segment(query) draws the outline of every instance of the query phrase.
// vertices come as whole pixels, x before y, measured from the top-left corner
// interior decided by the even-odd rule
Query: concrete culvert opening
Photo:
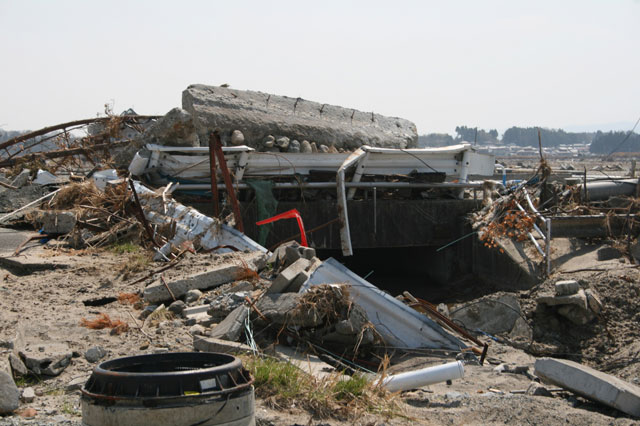
[[[166,425],[209,425],[242,426],[255,424],[255,417],[253,379],[239,359],[227,354],[190,352],[186,353],[151,354],[116,359],[104,362],[97,366],[82,390],[81,400],[83,423],[88,426],[161,424]]]

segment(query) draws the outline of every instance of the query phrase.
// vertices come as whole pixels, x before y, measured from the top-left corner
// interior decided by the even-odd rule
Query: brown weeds
[[[112,334],[120,334],[129,330],[128,324],[120,320],[112,320],[107,313],[100,313],[96,318],[92,320],[88,320],[85,318],[81,318],[81,325],[87,328],[94,329],[99,329],[110,328]]]

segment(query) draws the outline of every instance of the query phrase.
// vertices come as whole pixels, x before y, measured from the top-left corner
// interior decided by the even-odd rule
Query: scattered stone
[[[300,146],[300,152],[303,153],[312,153],[312,147],[308,140],[303,140]]]
[[[99,346],[95,346],[87,350],[84,355],[87,361],[91,362],[89,363],[94,363],[98,361],[107,355],[107,351],[103,348]]]
[[[69,347],[66,343],[58,342],[36,342],[27,345],[19,351],[19,355],[23,359],[26,366],[29,370],[38,375],[42,375],[55,376],[61,373],[69,364],[73,354]]]
[[[189,329],[189,333],[194,336],[197,335],[205,335],[206,331],[206,328],[203,326],[199,324],[198,324],[191,326]]]
[[[549,358],[540,358],[535,361],[535,374],[542,379],[549,382],[570,390],[589,399],[594,400],[617,409],[632,416],[640,416],[640,387],[633,385],[618,378],[571,361]]]
[[[5,414],[10,413],[19,407],[20,392],[11,376],[4,372],[0,372],[0,414]]]
[[[549,397],[553,397],[553,395],[546,387],[541,384],[537,382],[533,381],[534,382],[531,382],[527,389],[525,393],[528,395],[541,396]]]
[[[310,143],[311,147],[312,153],[317,153],[319,152],[316,142],[312,142]]]
[[[290,143],[290,139],[287,137],[281,137],[277,139],[276,138],[276,143],[279,148],[283,151],[286,151],[288,148]]]
[[[263,146],[266,148],[273,148],[275,145],[275,140],[274,136],[270,135],[267,135],[263,141]]]
[[[327,145],[321,144],[319,147],[319,152],[324,153],[329,153],[330,151],[329,147]]]
[[[580,290],[580,286],[578,282],[574,280],[566,280],[564,281],[560,281],[556,282],[555,286],[556,296],[564,296],[576,294]]]
[[[26,403],[30,403],[34,401],[36,395],[34,389],[31,387],[26,387],[22,392],[22,397],[21,395],[22,400]]]
[[[245,141],[245,139],[243,133],[239,130],[234,130],[231,135],[231,145],[238,146],[243,145]]]
[[[192,303],[198,300],[203,294],[200,290],[194,289],[192,289],[187,292],[184,297],[185,301],[186,304]]]
[[[156,310],[158,306],[156,305],[147,305],[141,312],[139,316],[139,319],[144,320],[152,313]]]
[[[176,300],[169,305],[168,310],[178,316],[182,315],[186,307],[186,305],[184,301],[180,300]]]
[[[292,140],[289,145],[288,152],[295,153],[299,153],[301,149],[300,144],[300,142],[296,140]]]

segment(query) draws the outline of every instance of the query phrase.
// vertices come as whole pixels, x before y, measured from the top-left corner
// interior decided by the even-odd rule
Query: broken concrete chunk
[[[216,322],[219,322],[223,320],[235,309],[240,305],[244,304],[245,298],[250,295],[250,292],[246,292],[226,293],[219,296],[212,300],[206,313]]]
[[[14,353],[9,353],[9,360],[13,374],[16,377],[26,376],[29,372],[27,368],[21,359]]]
[[[94,363],[98,361],[107,355],[107,351],[103,348],[99,346],[96,346],[89,349],[85,352],[85,359],[91,363]]]
[[[580,290],[580,286],[578,282],[574,280],[566,280],[564,281],[560,281],[556,282],[555,286],[556,296],[563,296],[576,294]]]
[[[309,272],[301,271],[286,289],[287,292],[291,292],[295,293],[299,292],[300,288],[304,285],[309,278],[311,274]]]
[[[451,308],[450,318],[470,330],[481,330],[490,334],[496,334],[509,332],[513,329],[516,322],[521,315],[521,310],[520,305],[516,297],[511,294],[503,294],[484,297],[478,300],[468,304]]]
[[[589,300],[586,291],[580,288],[577,293],[566,296],[542,296],[537,299],[537,303],[552,306],[558,306],[557,311],[561,315],[578,325],[584,325],[591,321],[595,318],[595,311],[590,309]],[[594,296],[592,303],[597,310],[599,301]]]
[[[174,108],[159,119],[147,129],[143,135],[143,145],[148,143],[172,146],[182,146],[193,147],[200,146],[200,142],[194,125],[193,118],[188,112],[180,108]]]
[[[185,311],[186,306],[185,302],[181,300],[176,300],[169,305],[168,310],[178,316],[183,314],[184,309]]]
[[[27,344],[24,348],[19,351],[19,356],[23,359],[26,366],[29,370],[36,374],[55,376],[61,373],[70,363],[72,356],[72,352],[66,343],[58,342],[38,342]]]
[[[571,361],[549,358],[541,358],[535,361],[535,374],[542,379],[572,391],[586,398],[597,401],[633,416],[640,416],[640,388],[615,377]]]
[[[195,324],[189,328],[189,332],[192,336],[199,335],[205,335],[206,331],[206,328],[203,326],[199,324]]]
[[[202,290],[216,287],[223,284],[244,278],[249,275],[253,271],[259,270],[264,264],[266,258],[265,254],[258,252],[245,253],[239,252],[214,265],[208,266],[206,270],[185,275],[184,273],[174,273],[175,278],[171,279],[171,274],[165,274],[166,281],[166,285],[159,280],[146,287],[144,291],[144,299],[149,303],[156,303],[171,300],[172,296],[167,289],[167,285],[175,297],[178,298],[186,294],[189,290],[198,289]]]
[[[616,259],[620,258],[623,254],[617,248],[611,247],[601,247],[601,248],[597,250],[597,259],[600,261],[604,261]]]
[[[239,306],[233,311],[220,323],[211,330],[210,337],[233,341],[237,341],[243,333],[245,324],[248,314],[247,307],[243,306]]]
[[[194,289],[192,289],[187,292],[184,297],[184,300],[186,304],[192,303],[198,300],[203,294],[200,290]]]
[[[300,258],[292,264],[281,272],[273,281],[270,287],[267,291],[267,293],[280,293],[284,292],[287,288],[296,278],[300,273],[305,272],[306,268],[310,265],[310,261],[304,258]]]
[[[34,221],[41,225],[43,233],[52,234],[66,234],[71,232],[74,228],[77,222],[75,213],[71,211],[54,211],[40,210],[34,213]]]
[[[30,403],[34,401],[36,395],[34,389],[31,387],[26,387],[22,392],[21,399],[26,403]]]
[[[302,295],[298,293],[283,293],[281,294],[265,294],[256,304],[257,309],[270,321],[276,324],[281,325],[288,324],[303,327],[314,327],[322,324],[324,320],[323,316],[314,311],[308,310],[297,309],[301,301]]]
[[[541,384],[534,381],[530,383],[530,384],[526,390],[526,394],[529,395],[538,396],[553,397],[553,395],[546,387]]]
[[[590,289],[586,289],[585,292],[589,309],[596,314],[598,314],[601,312],[603,305],[595,291]]]
[[[562,305],[575,305],[586,310],[588,309],[588,304],[586,295],[584,290],[580,289],[577,293],[571,295],[565,296],[543,296],[538,298],[537,302],[551,306]]]
[[[0,414],[7,414],[12,412],[18,408],[19,406],[20,393],[12,377],[8,374],[4,372],[0,372]]]
[[[206,337],[194,336],[193,341],[194,350],[205,352],[235,353],[244,352],[250,352],[253,350],[248,345],[241,343],[218,339],[210,337]]]

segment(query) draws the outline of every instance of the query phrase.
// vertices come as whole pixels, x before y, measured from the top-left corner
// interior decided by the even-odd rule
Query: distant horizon
[[[181,104],[181,93],[189,84],[229,85],[233,88],[265,92],[403,118],[415,123],[420,134],[451,133],[457,125],[505,130],[510,127],[541,126],[545,128],[623,130],[640,116],[640,55],[634,54],[640,34],[640,1],[540,0],[534,3],[499,0],[442,2],[433,0],[397,0],[391,3],[378,0],[328,1],[314,3],[280,0],[266,2],[243,0],[232,2],[147,0],[96,2],[84,1],[0,0],[0,59],[4,65],[0,82],[0,126],[7,129],[37,129],[53,124],[95,116],[105,103],[114,103],[116,113],[130,107],[142,114],[162,115]]]

